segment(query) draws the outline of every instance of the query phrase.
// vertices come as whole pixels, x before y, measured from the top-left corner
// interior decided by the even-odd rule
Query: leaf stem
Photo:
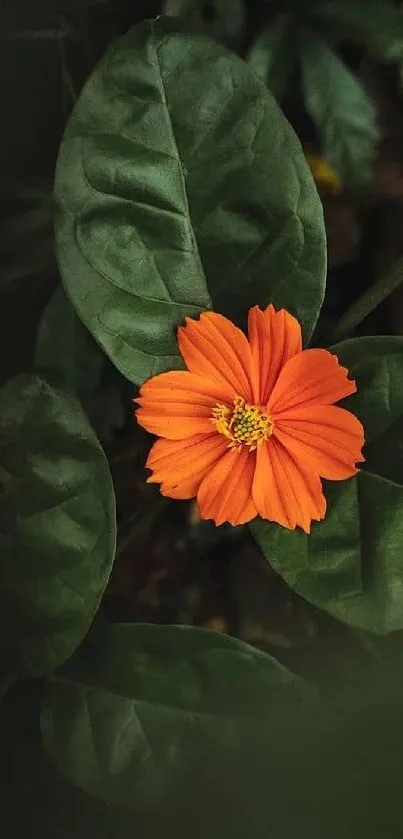
[[[395,291],[403,280],[403,256],[394,265],[390,271],[383,275],[353,303],[341,317],[329,333],[327,343],[334,343],[352,333],[357,326],[393,292]]]

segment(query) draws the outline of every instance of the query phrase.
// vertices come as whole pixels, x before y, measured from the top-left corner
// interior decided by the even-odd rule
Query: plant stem
[[[327,343],[334,343],[351,334],[360,323],[376,308],[394,291],[395,291],[403,280],[403,256],[395,264],[390,271],[374,282],[371,287],[364,292],[346,311],[335,325],[328,336]]]
[[[65,43],[62,38],[58,41],[60,56],[60,61],[61,79],[63,107],[66,117],[67,117],[71,109],[77,101],[77,96],[73,80],[69,68],[67,60]]]

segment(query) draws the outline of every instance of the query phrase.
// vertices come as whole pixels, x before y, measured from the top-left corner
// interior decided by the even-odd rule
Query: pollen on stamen
[[[273,421],[260,407],[247,403],[242,397],[238,396],[233,399],[233,409],[227,405],[218,403],[212,410],[212,422],[219,433],[223,434],[229,440],[228,447],[240,449],[245,445],[250,451],[254,451],[266,440],[270,437],[273,431]]]

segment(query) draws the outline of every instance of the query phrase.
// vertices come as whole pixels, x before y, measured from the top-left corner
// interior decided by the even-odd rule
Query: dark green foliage
[[[275,731],[279,713],[297,712],[302,701],[314,699],[312,691],[303,681],[293,676],[266,655],[235,639],[194,627],[139,625],[113,625],[92,635],[67,666],[48,681],[43,702],[42,727],[44,745],[61,770],[73,784],[110,803],[118,803],[138,810],[178,806],[183,790],[189,783],[189,775],[195,785],[199,782],[198,774],[217,761],[236,761],[247,745],[261,732]]]
[[[202,310],[211,307],[242,322],[251,303],[283,305],[299,317],[309,338],[322,304],[325,261],[324,232],[321,207],[298,141],[265,87],[245,63],[203,35],[188,35],[174,19],[165,18],[134,28],[113,46],[87,83],[70,120],[60,152],[56,179],[57,215],[57,251],[63,282],[82,320],[125,377],[138,384],[157,372],[180,366],[175,331],[186,315],[195,316]]]
[[[341,620],[372,632],[383,634],[403,628],[403,565],[401,559],[403,532],[402,516],[403,494],[403,449],[400,434],[403,412],[403,337],[376,337],[348,340],[332,348],[357,382],[357,393],[345,400],[344,405],[361,419],[366,433],[365,464],[357,476],[347,481],[326,484],[325,493],[328,500],[328,511],[323,523],[313,524],[310,537],[299,530],[291,531],[263,521],[252,522],[252,531],[269,562],[299,594]]]
[[[76,398],[53,381],[32,375],[21,375],[7,384],[0,393],[0,467],[1,501],[0,538],[1,543],[0,594],[1,649],[4,669],[23,676],[40,676],[51,671],[71,655],[86,633],[99,606],[113,563],[115,547],[115,512],[113,488],[105,456]]]

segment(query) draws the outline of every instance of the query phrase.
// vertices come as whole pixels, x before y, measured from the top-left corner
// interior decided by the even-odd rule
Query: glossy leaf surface
[[[403,629],[403,564],[401,559],[403,534],[403,448],[400,434],[403,418],[403,339],[399,337],[370,337],[347,340],[332,348],[357,382],[358,391],[342,403],[360,418],[364,426],[367,441],[364,451],[366,462],[357,476],[344,482],[325,482],[328,511],[323,522],[313,524],[310,537],[299,530],[290,531],[260,520],[252,523],[251,529],[266,558],[293,589],[308,600],[343,621],[379,634]]]
[[[203,34],[188,34],[177,19],[162,18],[136,26],[112,46],[85,86],[69,122],[59,156],[56,181],[58,258],[64,285],[82,320],[122,373],[137,384],[159,371],[181,366],[175,331],[185,317],[212,307],[242,323],[250,305],[272,302],[297,314],[308,338],[318,317],[324,290],[325,244],[322,211],[317,192],[297,138],[265,86],[247,64]]]

